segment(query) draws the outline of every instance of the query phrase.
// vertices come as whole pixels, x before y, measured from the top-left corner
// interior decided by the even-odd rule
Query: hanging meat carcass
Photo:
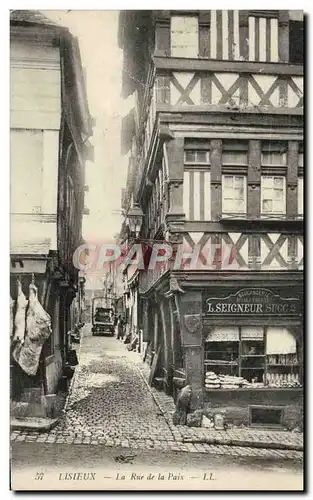
[[[10,295],[10,340],[12,341],[14,329],[14,314],[13,316],[14,308],[14,301]]]
[[[16,312],[14,322],[14,329],[13,342],[19,341],[20,343],[24,342],[25,331],[26,325],[26,308],[28,303],[24,294],[22,290],[22,286],[20,281],[18,279],[17,284],[17,301]]]
[[[49,315],[40,304],[37,295],[37,288],[32,282],[29,287],[29,306],[27,311],[25,340],[23,345],[17,345],[13,353],[14,359],[27,374],[31,376],[36,375],[38,369],[41,350],[44,343],[52,333],[51,324],[51,319]]]

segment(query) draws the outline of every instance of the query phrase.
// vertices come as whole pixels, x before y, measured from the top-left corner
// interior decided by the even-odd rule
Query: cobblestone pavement
[[[218,431],[214,429],[187,427],[189,426],[174,426],[172,423],[172,413],[175,408],[172,397],[168,396],[163,392],[152,389],[151,391],[156,402],[173,433],[177,437],[184,442],[193,441],[193,442],[202,441],[212,442],[214,440],[219,442],[219,444],[229,444],[234,441],[247,442],[257,445],[262,443],[270,445],[284,445],[291,448],[303,448],[303,434],[299,432],[293,432],[274,430],[268,430],[234,427],[224,431]],[[149,367],[141,363],[137,366],[143,377],[148,381],[149,371]]]
[[[144,365],[137,353],[127,351],[126,346],[112,337],[93,337],[90,332],[90,325],[85,326],[79,352],[79,364],[76,369],[63,417],[55,428],[47,433],[15,431],[11,432],[11,440],[19,442],[58,443],[100,445],[138,449],[152,449],[221,454],[237,456],[248,456],[302,460],[302,452],[289,450],[272,450],[234,446],[222,446],[219,442],[193,443],[185,441],[209,439],[220,437],[221,441],[239,439],[243,437],[243,431],[261,442],[272,439],[272,442],[277,442],[277,432],[267,432],[232,430],[221,433],[207,429],[198,429],[172,425],[171,416],[174,406],[172,399],[163,393],[149,387],[146,380],[149,368]],[[302,435],[280,432],[282,441],[291,444],[301,441]]]

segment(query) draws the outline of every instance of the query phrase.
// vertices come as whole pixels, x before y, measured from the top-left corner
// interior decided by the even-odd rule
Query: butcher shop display
[[[10,295],[10,341],[12,341],[14,329],[14,301]]]
[[[22,290],[22,286],[20,281],[18,279],[17,284],[17,303],[15,316],[14,323],[14,329],[13,342],[18,342],[23,345],[24,340],[26,325],[26,310],[28,302]]]
[[[51,318],[41,305],[37,296],[37,288],[33,282],[29,285],[29,298],[26,319],[26,333],[24,343],[18,343],[13,352],[13,356],[15,360],[26,373],[31,376],[35,376],[38,369],[40,356],[43,345],[52,333],[51,324]]]

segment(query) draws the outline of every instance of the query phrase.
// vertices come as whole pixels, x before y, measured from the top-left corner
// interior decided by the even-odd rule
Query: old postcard
[[[10,228],[10,355],[11,489],[15,491],[77,490],[303,491],[303,387],[304,367],[303,302],[303,183],[304,171],[303,120],[303,70],[304,16],[301,10],[85,10],[11,10],[10,15]]]

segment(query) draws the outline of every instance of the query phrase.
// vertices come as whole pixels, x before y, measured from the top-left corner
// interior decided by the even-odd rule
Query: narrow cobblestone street
[[[55,428],[47,433],[12,431],[11,441],[44,443],[101,445],[137,449],[151,449],[169,451],[180,451],[198,453],[213,453],[217,455],[229,455],[239,457],[267,457],[273,459],[283,459],[302,460],[302,452],[296,450],[302,446],[302,434],[298,434],[281,431],[256,431],[237,429],[221,432],[203,428],[199,429],[173,425],[171,416],[174,406],[172,398],[148,386],[146,379],[150,368],[143,364],[138,353],[128,351],[123,343],[114,337],[100,337],[91,335],[90,325],[86,325],[83,330],[81,343],[78,347],[79,364],[75,371],[63,417]],[[267,449],[259,444],[264,443],[270,447],[278,441],[291,449]],[[237,439],[238,443],[244,437],[254,444],[243,447],[234,445]]]
[[[86,436],[96,437],[100,442],[104,440],[131,440],[136,439],[165,440],[174,439],[170,429],[157,407],[149,390],[136,365],[140,361],[137,354],[127,351],[125,345],[114,337],[95,337],[90,334],[90,328],[86,327],[84,333],[80,353],[80,363],[77,369],[66,410],[66,416],[60,426],[65,434],[73,429],[78,433],[82,433]]]

